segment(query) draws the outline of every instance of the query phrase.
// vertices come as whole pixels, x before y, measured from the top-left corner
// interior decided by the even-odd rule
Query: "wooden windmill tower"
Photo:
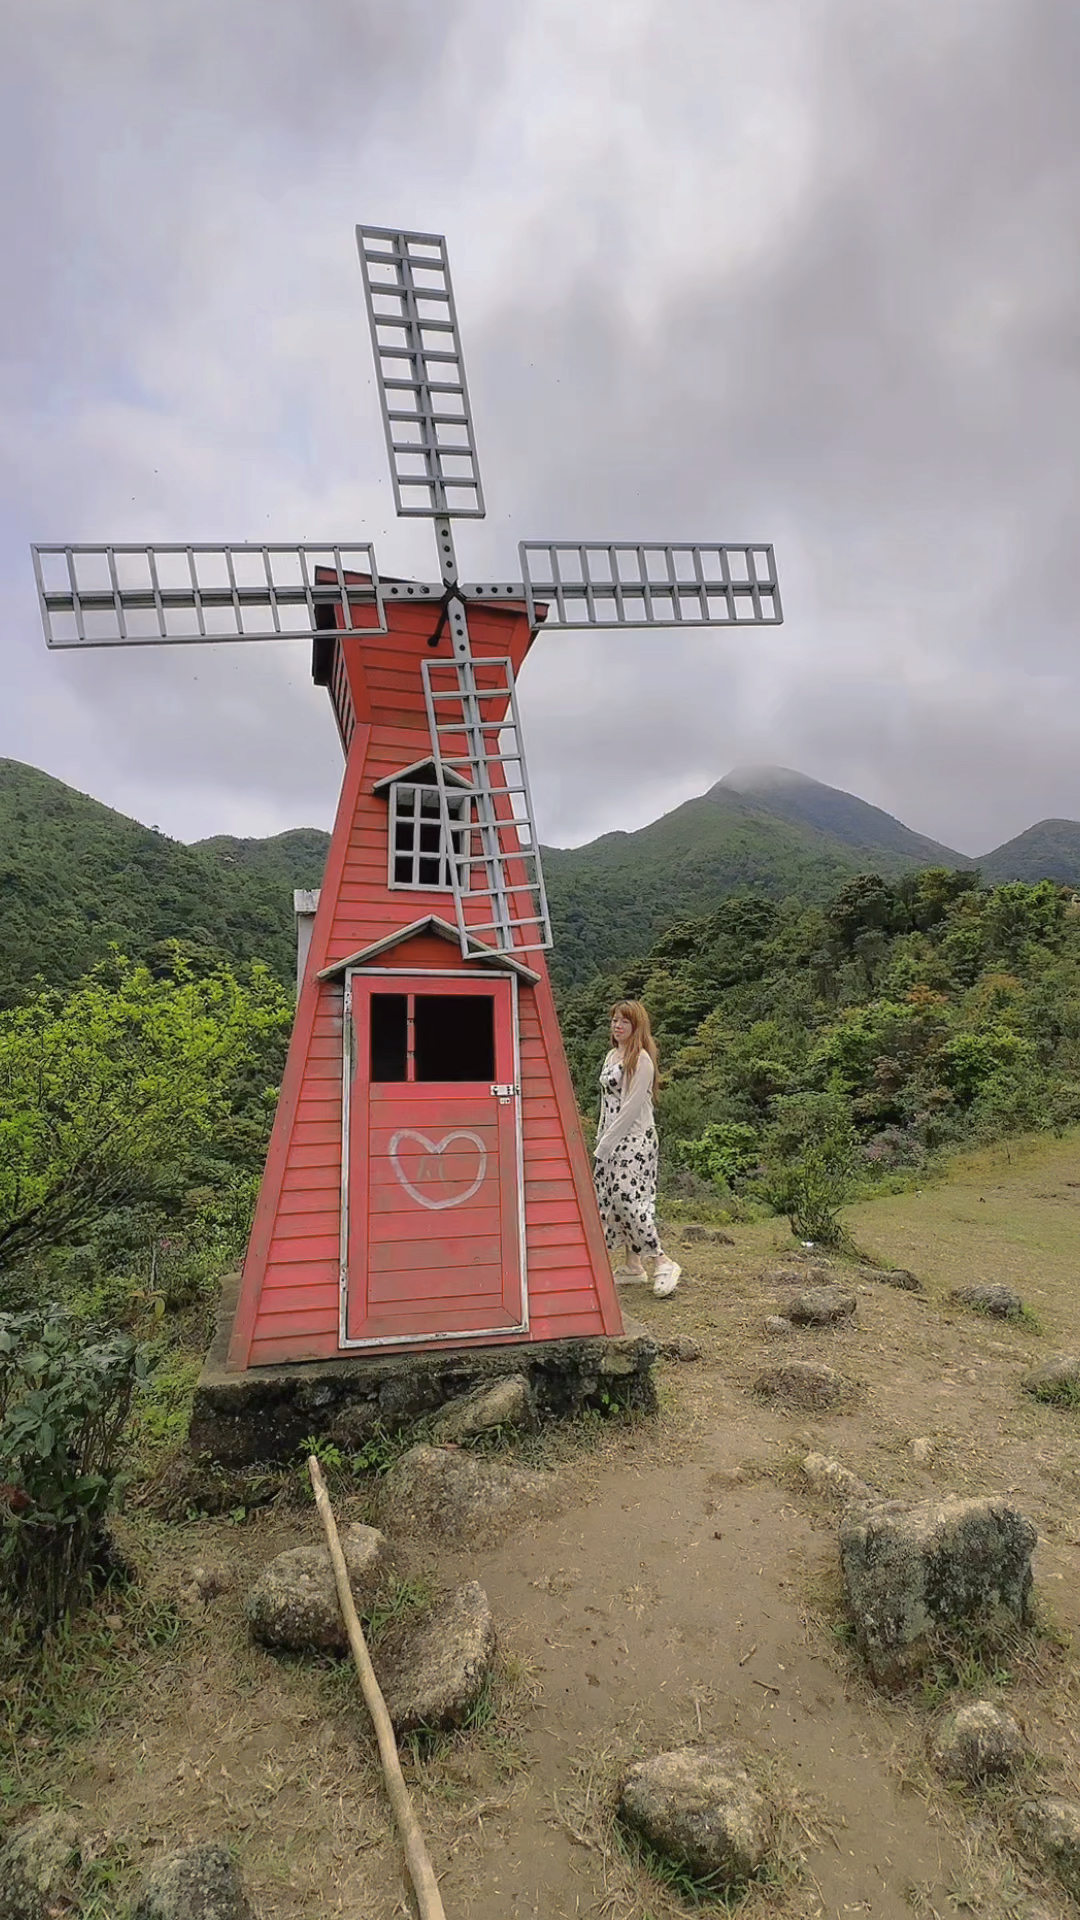
[[[434,521],[439,583],[381,580],[371,546],[35,547],[34,561],[46,638],[51,647],[304,638],[313,642],[313,678],[328,688],[347,760],[343,786],[299,993],[296,1020],[235,1316],[228,1365],[237,1370],[361,1353],[559,1340],[621,1332],[622,1324],[545,964],[551,931],[515,702],[515,678],[539,628],[691,627],[778,623],[782,616],[771,546],[522,542],[518,583],[460,583],[451,523],[485,514],[445,244],[440,236],[358,227],[357,234],[398,513]]]

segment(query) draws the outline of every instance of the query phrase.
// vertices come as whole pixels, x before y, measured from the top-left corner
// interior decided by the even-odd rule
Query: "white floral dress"
[[[623,1243],[631,1255],[662,1255],[655,1222],[658,1150],[652,1098],[654,1071],[650,1055],[642,1053],[629,1088],[623,1091],[623,1066],[617,1051],[611,1050],[606,1057],[600,1072],[601,1107],[595,1152],[594,1178],[605,1239],[610,1250]]]

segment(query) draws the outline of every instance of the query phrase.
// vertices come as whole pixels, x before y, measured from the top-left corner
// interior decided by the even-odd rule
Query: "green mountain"
[[[1011,881],[1034,882],[1044,877],[1066,885],[1080,887],[1080,821],[1053,819],[1040,822],[988,854],[977,863],[987,884],[999,884]]]
[[[284,982],[292,980],[296,953],[291,891],[319,886],[330,836],[318,829],[301,828],[260,840],[221,835],[186,846],[121,815],[32,767],[0,759],[0,1008],[16,1003],[39,975],[61,988],[77,981],[116,943],[133,958],[151,958],[162,942],[178,938],[210,957],[264,960]],[[614,832],[575,849],[544,849],[544,865],[556,938],[551,970],[563,990],[648,949],[657,935],[674,922],[709,913],[737,892],[822,903],[856,872],[876,871],[886,879],[928,864],[960,869],[973,863],[857,798],[783,769],[737,770],[703,794],[636,832]],[[1080,823],[1044,822],[978,862],[987,882],[1047,877],[1080,886]]]
[[[719,782],[721,788],[732,790],[789,823],[806,825],[828,834],[880,862],[889,854],[908,865],[941,866],[958,869],[976,864],[955,851],[912,830],[890,814],[850,794],[783,767],[736,768]]]
[[[263,839],[243,839],[221,834],[195,843],[192,850],[206,857],[225,874],[248,880],[254,879],[277,890],[291,911],[291,893],[294,888],[314,889],[320,886],[330,839],[329,832],[314,828],[299,828]]]
[[[117,943],[133,959],[151,958],[161,942],[178,938],[210,955],[242,961],[260,957],[286,982],[294,976],[295,952],[291,897],[269,855],[269,872],[259,859],[232,865],[131,820],[33,767],[0,759],[0,1007],[15,1005],[38,976],[61,988],[75,983]],[[254,844],[273,849],[274,841]]]

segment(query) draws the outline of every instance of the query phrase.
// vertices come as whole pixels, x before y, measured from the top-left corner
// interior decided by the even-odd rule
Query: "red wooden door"
[[[521,1181],[513,983],[510,979],[404,974],[351,977],[353,1067],[349,1102],[346,1338],[351,1343],[388,1343],[523,1329],[525,1322],[521,1240]]]

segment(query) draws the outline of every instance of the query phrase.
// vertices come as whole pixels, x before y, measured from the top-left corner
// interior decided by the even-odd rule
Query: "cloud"
[[[375,538],[385,572],[431,571],[431,530],[394,520],[351,233],[356,218],[403,222],[448,233],[490,516],[460,532],[463,573],[513,577],[517,538],[771,538],[782,573],[786,626],[752,633],[539,636],[520,688],[542,835],[558,844],[645,822],[741,763],[774,760],[851,789],[965,852],[981,852],[1044,815],[1080,815],[1073,618],[1080,386],[1075,87],[1080,18],[1072,0],[910,0],[890,10],[837,0],[555,0],[286,5],[286,0],[105,0],[89,14],[76,0],[36,0],[0,86],[0,246],[19,269],[0,316],[0,435],[7,451],[1,560],[9,689],[0,746],[183,836],[329,820],[341,761],[324,696],[309,687],[304,649],[257,647],[45,656],[24,547],[31,538]]]

